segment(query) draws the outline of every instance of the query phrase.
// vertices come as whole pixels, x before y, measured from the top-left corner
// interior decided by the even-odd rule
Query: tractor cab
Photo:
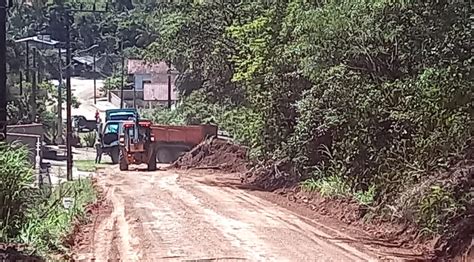
[[[134,120],[123,121],[121,132],[119,139],[120,145],[120,170],[127,170],[130,164],[139,164],[148,163],[148,170],[156,170],[156,165],[155,140],[151,128],[151,121],[147,120]]]
[[[121,145],[128,147],[130,151],[136,151],[132,148],[139,147],[144,149],[144,146],[155,141],[151,130],[151,121],[143,120],[138,121],[138,126],[135,121],[127,121],[123,122],[122,128],[122,132],[119,140]]]

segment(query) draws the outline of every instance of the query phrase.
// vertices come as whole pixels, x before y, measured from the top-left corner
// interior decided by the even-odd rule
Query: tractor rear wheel
[[[119,167],[121,171],[127,171],[129,166],[128,165],[128,164],[122,151],[120,151],[119,162]]]
[[[156,152],[153,152],[151,156],[150,157],[148,164],[148,171],[156,171],[157,167],[157,161],[156,161],[157,159]]]
[[[172,163],[172,157],[170,155],[170,150],[169,150],[166,148],[160,148],[162,149],[158,149],[157,156],[158,154],[158,161],[161,163]]]

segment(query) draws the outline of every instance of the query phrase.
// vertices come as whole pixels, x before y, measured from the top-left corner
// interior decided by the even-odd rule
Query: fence
[[[142,91],[136,91],[136,104],[137,108],[151,108],[159,106],[166,106],[168,103],[168,101],[144,101],[144,92]],[[109,102],[111,102],[114,106],[119,107],[120,107],[121,101],[120,94],[120,90],[113,90],[109,92]],[[124,90],[124,106],[127,108],[132,108],[133,106],[133,90]],[[177,101],[173,101],[173,105],[175,102]]]
[[[42,145],[44,138],[44,129],[42,124],[28,124],[26,125],[11,125],[7,126],[7,142],[14,143],[18,143],[23,145],[27,147],[30,153],[30,163],[36,168],[41,162],[43,155]]]

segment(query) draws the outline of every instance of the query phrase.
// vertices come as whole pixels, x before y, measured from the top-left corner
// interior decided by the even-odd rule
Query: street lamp
[[[30,79],[29,47],[31,42],[35,48],[58,48],[58,55],[59,59],[58,68],[59,72],[58,87],[57,93],[58,91],[58,120],[57,124],[58,134],[56,139],[58,143],[62,142],[62,82],[62,67],[61,44],[59,41],[52,39],[50,35],[38,35],[36,36],[28,37],[16,40],[14,41],[17,43],[26,43],[26,79],[28,83]],[[36,117],[36,72],[33,78],[32,93],[32,99],[31,103],[33,114],[32,118],[35,119]],[[35,49],[33,55],[33,67],[36,67],[35,63],[36,51]]]

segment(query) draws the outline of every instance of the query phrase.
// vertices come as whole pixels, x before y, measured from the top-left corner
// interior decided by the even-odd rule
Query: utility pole
[[[124,108],[124,75],[125,59],[123,53],[123,40],[121,43],[121,60],[122,58],[121,65],[121,88],[120,95],[121,101],[120,108]]]
[[[30,99],[31,111],[31,121],[35,121],[37,113],[37,105],[36,101],[37,97],[37,73],[36,56],[36,52],[37,52],[36,48],[33,48],[33,73],[31,95]]]
[[[7,102],[6,98],[7,92],[6,79],[7,81],[6,70],[6,24],[7,14],[6,10],[8,6],[6,0],[0,0],[0,142],[6,141],[7,133],[6,127],[7,121]]]
[[[133,107],[136,108],[137,108],[136,105],[136,88],[134,85],[133,90]]]
[[[19,82],[20,96],[24,95],[23,94],[23,73],[20,69],[19,74],[19,80],[20,80]]]
[[[30,68],[29,51],[29,41],[27,41],[25,42],[26,48],[26,82],[30,83]]]
[[[42,82],[42,62],[41,58],[42,54],[40,53],[38,49],[36,49],[37,59],[36,63],[37,75],[37,80],[36,82],[37,84]]]
[[[98,103],[97,102],[97,94],[96,79],[97,75],[96,77],[96,55],[94,51],[93,58],[93,77],[94,93],[94,104]]]
[[[171,109],[172,105],[172,99],[171,95],[172,93],[171,76],[171,61],[167,61],[168,67],[168,108]]]
[[[71,62],[72,58],[71,49],[71,36],[70,27],[72,26],[70,19],[71,13],[76,12],[104,13],[108,11],[108,4],[106,2],[105,11],[100,11],[96,9],[96,3],[94,3],[92,10],[83,10],[83,4],[80,4],[80,9],[73,9],[67,8],[65,15],[66,23],[66,88],[67,118],[67,132],[66,136],[67,158],[67,180],[70,181],[73,179],[72,170],[73,165],[72,146],[72,116],[71,112],[72,108],[72,102],[71,79]]]
[[[72,108],[71,104],[72,104],[71,79],[71,54],[70,23],[69,16],[67,13],[66,18],[66,35],[67,33],[66,42],[66,92],[67,114],[66,140],[67,154],[67,181],[73,181],[72,170],[73,165],[72,146],[72,111],[71,113]]]
[[[58,121],[57,125],[58,131],[57,143],[62,145],[63,141],[63,137],[62,139],[63,132],[62,103],[62,87],[63,83],[62,66],[62,54],[61,45],[59,45],[58,48],[58,55],[59,59],[58,68],[59,72],[58,87],[58,94],[57,92],[58,98],[58,109],[57,107],[58,113]]]

